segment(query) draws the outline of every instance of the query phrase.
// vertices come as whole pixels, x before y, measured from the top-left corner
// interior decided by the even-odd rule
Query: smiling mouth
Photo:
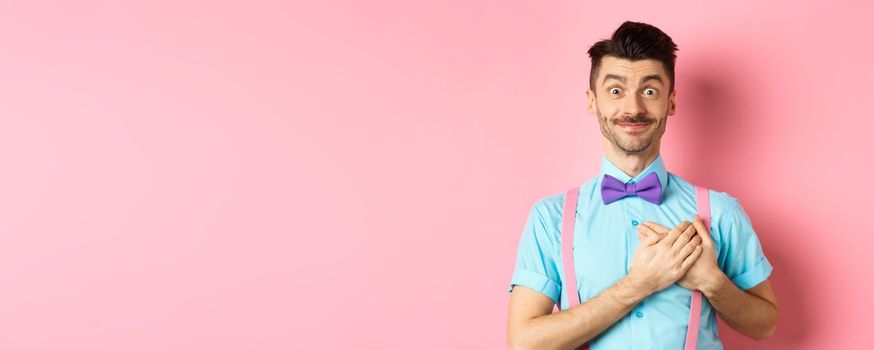
[[[649,123],[620,123],[618,126],[624,130],[633,132],[635,131],[639,131],[643,130],[648,127]]]

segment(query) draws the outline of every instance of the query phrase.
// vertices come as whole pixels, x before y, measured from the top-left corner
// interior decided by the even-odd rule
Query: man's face
[[[675,112],[675,92],[668,91],[670,82],[661,62],[650,59],[632,61],[611,56],[604,56],[597,74],[594,91],[587,90],[589,105],[588,109],[589,113],[598,117],[602,134],[613,146],[627,153],[637,153],[650,150],[653,144],[657,146],[665,130],[667,117]]]

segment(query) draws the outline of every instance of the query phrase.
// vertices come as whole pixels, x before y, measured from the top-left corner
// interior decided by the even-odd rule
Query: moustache
[[[654,119],[643,117],[638,117],[640,118],[635,118],[625,119],[613,122],[616,124],[642,124],[647,123],[645,124],[653,123]]]

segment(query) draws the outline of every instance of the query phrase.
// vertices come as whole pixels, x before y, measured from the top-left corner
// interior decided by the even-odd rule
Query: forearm
[[[537,317],[526,322],[519,330],[515,337],[518,341],[511,345],[515,349],[573,349],[593,338],[611,326],[625,315],[636,305],[653,292],[632,277],[626,276],[612,286],[587,301],[567,310]]]
[[[778,318],[778,311],[776,306],[765,300],[740,289],[723,273],[719,273],[707,287],[702,288],[701,292],[729,326],[747,336],[757,340],[765,339],[773,334]]]

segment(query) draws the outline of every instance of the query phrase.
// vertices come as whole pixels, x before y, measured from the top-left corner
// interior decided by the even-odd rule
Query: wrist
[[[642,276],[640,276],[633,274],[628,274],[625,278],[632,289],[640,294],[641,299],[645,298],[654,293],[656,288],[655,285]]]
[[[716,269],[711,273],[707,275],[711,277],[705,280],[705,283],[702,284],[699,289],[705,297],[709,298],[720,290],[728,283],[733,283],[720,269]]]

